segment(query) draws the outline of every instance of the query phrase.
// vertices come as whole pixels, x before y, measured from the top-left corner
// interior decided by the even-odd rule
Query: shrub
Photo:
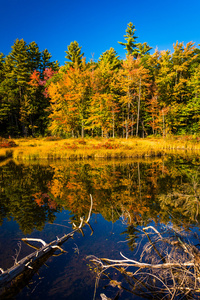
[[[14,141],[1,138],[0,139],[0,148],[6,148],[17,147],[17,145]]]
[[[82,145],[86,145],[86,141],[83,139],[79,139],[81,140],[77,140],[77,143]]]
[[[49,136],[44,139],[47,141],[55,141],[62,140],[62,138],[54,136]]]

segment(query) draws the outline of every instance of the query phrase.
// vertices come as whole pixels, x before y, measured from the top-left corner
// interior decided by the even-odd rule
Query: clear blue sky
[[[38,45],[40,50],[47,48],[52,55],[52,60],[58,60],[62,66],[65,60],[65,52],[69,44],[75,40],[82,46],[82,51],[88,62],[93,56],[96,62],[100,55],[111,47],[113,47],[121,58],[125,58],[125,51],[118,41],[124,41],[124,35],[128,23],[131,22],[135,25],[138,42],[147,42],[155,50],[156,46],[160,50],[173,50],[173,44],[177,41],[186,43],[190,41],[195,42],[196,46],[200,43],[200,0],[170,0],[166,1],[162,0],[156,0],[152,1],[146,0],[103,0],[99,1],[91,0],[24,0],[0,0],[0,51],[6,55],[11,51],[11,47],[16,39],[23,39],[28,43],[35,41]]]

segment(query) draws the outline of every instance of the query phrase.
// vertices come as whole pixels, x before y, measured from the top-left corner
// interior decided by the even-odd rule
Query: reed
[[[114,139],[94,138],[88,138],[82,139],[78,138],[74,139],[35,138],[14,139],[15,144],[17,144],[17,147],[12,148],[12,153],[13,159],[20,160],[31,160],[46,159],[50,160],[67,159],[77,159],[100,158],[119,158],[148,157],[161,156],[170,153],[176,153],[180,151],[185,151],[193,153],[200,151],[200,140],[191,136],[183,137],[174,137],[162,138],[156,138],[152,137],[143,139],[139,138],[122,139],[118,138]],[[0,155],[6,155],[11,149],[9,148],[0,148]]]

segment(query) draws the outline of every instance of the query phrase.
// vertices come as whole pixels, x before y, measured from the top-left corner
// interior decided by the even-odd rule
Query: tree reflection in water
[[[73,221],[79,222],[80,217],[87,214],[90,205],[90,201],[88,195],[92,194],[95,200],[93,213],[101,213],[106,220],[114,222],[120,218],[127,220],[127,224],[142,225],[147,225],[150,220],[167,223],[173,217],[173,223],[182,223],[189,226],[199,222],[199,159],[186,161],[180,158],[170,157],[163,160],[127,162],[122,163],[118,162],[100,162],[96,161],[84,162],[67,162],[64,164],[53,164],[45,166],[40,164],[30,165],[16,164],[12,162],[4,166],[0,167],[0,186],[1,192],[0,199],[1,203],[0,212],[0,223],[2,223],[4,218],[8,219],[12,217],[17,221],[21,229],[25,233],[31,233],[35,228],[41,231],[47,221],[51,223],[55,220],[55,213],[65,209],[71,211]]]
[[[24,234],[30,234],[35,229],[42,231],[46,222],[53,223],[55,219],[55,212],[59,211],[60,207],[56,204],[52,207],[49,202],[48,187],[48,183],[52,180],[54,172],[51,167],[46,167],[38,165],[32,165],[28,166],[21,164],[16,164],[11,161],[6,165],[2,166],[0,169],[0,191],[1,189],[0,198],[0,224],[2,224],[5,218],[9,220],[14,219],[19,224],[20,228]],[[35,196],[37,193],[41,193],[43,198],[42,203],[38,202]]]
[[[86,216],[90,207],[90,200],[88,195],[92,194],[94,201],[92,214],[101,214],[105,220],[115,222],[119,220],[126,224],[126,229],[122,234],[124,241],[128,244],[132,257],[136,250],[138,256],[138,246],[143,245],[144,235],[149,244],[142,251],[142,258],[149,260],[151,264],[159,263],[160,259],[164,265],[161,256],[172,264],[178,256],[179,267],[158,270],[153,268],[130,271],[135,275],[130,274],[125,268],[116,267],[130,285],[131,292],[139,288],[139,294],[146,289],[145,296],[151,297],[149,293],[153,291],[158,287],[160,292],[153,297],[164,297],[168,289],[170,297],[174,297],[181,293],[180,287],[188,284],[188,293],[186,297],[190,297],[192,290],[198,290],[192,284],[198,285],[198,267],[195,260],[191,268],[181,269],[180,265],[182,260],[186,262],[190,259],[189,252],[195,257],[194,247],[198,242],[194,240],[194,236],[188,243],[187,239],[190,235],[189,229],[194,225],[198,227],[199,221],[199,197],[200,193],[199,182],[199,158],[184,158],[176,156],[168,156],[161,159],[128,161],[121,162],[111,161],[91,161],[56,163],[45,165],[39,163],[31,165],[17,164],[12,161],[0,167],[0,199],[1,203],[0,210],[0,223],[2,224],[4,220],[13,218],[19,225],[24,234],[30,234],[34,229],[42,230],[46,223],[53,223],[56,218],[56,214],[64,210],[70,210],[73,223],[78,224],[81,217]],[[157,234],[141,234],[141,229],[153,223],[158,225],[163,223],[165,231],[162,239],[157,239]],[[184,239],[180,232],[181,227],[185,235]],[[111,285],[120,285],[113,281]],[[169,224],[173,225],[169,230]],[[103,273],[107,270],[102,269]]]

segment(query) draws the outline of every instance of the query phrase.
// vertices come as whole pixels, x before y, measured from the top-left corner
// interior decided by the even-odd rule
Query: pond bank
[[[120,138],[112,139],[99,138],[83,139],[79,138],[73,139],[64,139],[49,137],[45,138],[27,138],[15,139],[14,141],[17,147],[9,148],[0,147],[0,158],[8,158],[7,155],[12,148],[12,153],[13,159],[27,160],[50,159],[56,160],[59,159],[77,159],[100,158],[112,158],[119,159],[123,158],[148,157],[159,157],[169,153],[173,153],[179,151],[185,151],[193,153],[198,153],[200,150],[200,140],[196,137],[184,137],[160,138],[136,138],[124,139]]]

